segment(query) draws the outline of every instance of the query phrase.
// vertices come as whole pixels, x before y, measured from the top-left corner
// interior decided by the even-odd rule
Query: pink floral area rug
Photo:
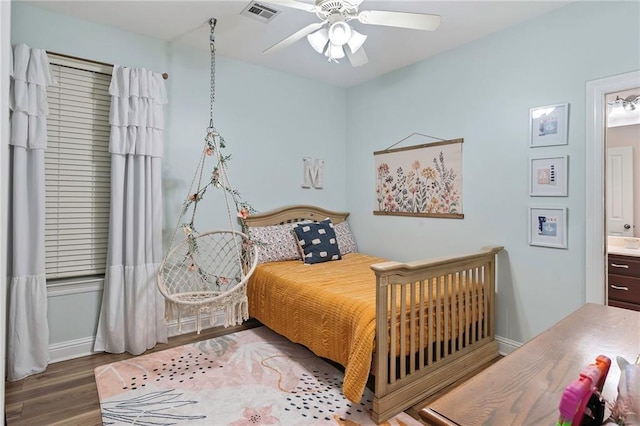
[[[343,373],[302,346],[293,343],[263,326],[216,338],[97,367],[94,371],[99,394],[103,424],[168,425],[302,425],[328,424],[349,425],[375,425],[370,417],[373,395],[367,388],[360,404],[353,404],[341,394]],[[392,425],[422,425],[419,421],[402,412],[385,424]]]

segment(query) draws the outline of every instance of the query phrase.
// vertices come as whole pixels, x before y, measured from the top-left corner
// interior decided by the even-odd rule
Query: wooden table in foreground
[[[622,356],[632,363],[640,353],[640,312],[593,304],[587,304],[488,368],[421,410],[419,415],[430,425],[462,425],[466,426],[481,425],[554,425],[559,415],[558,406],[565,387],[579,376],[580,371],[601,354],[611,358],[612,362],[602,394],[609,401],[615,400],[620,371],[615,360],[616,356]]]

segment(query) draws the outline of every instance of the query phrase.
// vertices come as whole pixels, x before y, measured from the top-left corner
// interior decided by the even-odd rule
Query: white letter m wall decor
[[[324,164],[324,160],[316,159],[312,163],[312,158],[308,157],[304,157],[303,160],[304,168],[303,181],[302,188],[309,188],[313,187],[317,189],[322,189],[323,169]]]

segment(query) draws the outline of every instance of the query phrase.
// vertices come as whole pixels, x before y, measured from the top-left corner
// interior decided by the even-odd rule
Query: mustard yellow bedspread
[[[343,394],[355,403],[360,402],[368,377],[375,345],[376,292],[376,277],[370,266],[385,259],[358,253],[344,255],[342,260],[310,265],[305,265],[301,260],[259,264],[248,282],[249,315],[294,342],[304,344],[317,355],[337,362],[345,367]],[[410,354],[409,334],[414,330],[418,334],[421,314],[428,319],[423,323],[425,335],[430,332],[440,341],[447,341],[453,336],[459,336],[460,329],[468,326],[470,321],[475,322],[484,316],[482,284],[475,284],[475,290],[468,293],[467,279],[456,277],[453,282],[447,281],[448,290],[445,297],[445,278],[438,279],[440,288],[439,297],[432,293],[434,310],[430,315],[425,301],[423,314],[418,306],[414,307],[416,314],[413,325],[408,317],[395,322],[395,355]],[[455,317],[445,328],[444,304],[449,306]],[[405,324],[405,348],[401,344],[400,322]],[[410,296],[406,293],[405,298],[409,307]],[[397,307],[402,298],[398,292]],[[438,311],[440,320],[435,320]]]
[[[354,403],[360,401],[367,381],[374,349],[376,305],[375,275],[369,266],[386,260],[358,253],[344,255],[342,260],[305,266],[301,260],[265,263],[258,266],[248,282],[249,314],[270,328],[292,341],[305,345],[317,355],[338,362],[345,367],[343,394]]]

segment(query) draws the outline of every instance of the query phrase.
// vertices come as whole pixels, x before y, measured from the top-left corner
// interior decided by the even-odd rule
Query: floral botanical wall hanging
[[[379,215],[415,216],[464,219],[462,192],[462,138],[450,140],[443,140],[438,142],[374,152],[376,175],[375,204],[374,214]]]

